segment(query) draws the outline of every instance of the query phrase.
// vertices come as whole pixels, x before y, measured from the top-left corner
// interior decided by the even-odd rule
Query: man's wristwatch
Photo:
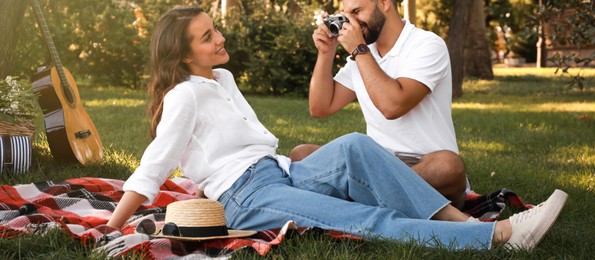
[[[351,60],[355,60],[355,57],[360,54],[365,54],[370,53],[370,51],[369,47],[365,44],[359,44],[354,50],[351,54]]]

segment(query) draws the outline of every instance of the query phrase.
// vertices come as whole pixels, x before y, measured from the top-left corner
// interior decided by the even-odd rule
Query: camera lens
[[[339,31],[341,30],[342,26],[343,25],[339,22],[333,22],[328,26],[331,33],[335,37],[339,35]]]

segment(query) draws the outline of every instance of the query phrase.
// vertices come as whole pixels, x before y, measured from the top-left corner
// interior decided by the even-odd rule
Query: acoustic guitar
[[[53,158],[61,162],[79,162],[84,165],[101,161],[103,154],[102,144],[98,132],[82,104],[74,78],[68,70],[63,67],[45,20],[38,0],[30,0],[41,32],[50,54],[53,65],[39,67],[32,79],[33,90],[38,94],[38,100],[43,111],[46,135]]]

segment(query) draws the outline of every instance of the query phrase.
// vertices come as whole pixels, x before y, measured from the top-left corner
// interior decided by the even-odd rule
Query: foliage
[[[300,5],[298,13],[292,13],[292,10],[285,5],[267,6],[264,0],[250,1],[249,8],[251,13],[233,12],[222,22],[224,25],[221,30],[226,38],[226,47],[231,57],[230,61],[224,66],[234,73],[242,89],[254,93],[279,95],[290,93],[301,96],[306,96],[312,70],[316,61],[317,51],[313,44],[311,36],[314,29],[314,6]]]
[[[595,47],[595,17],[593,14],[595,6],[595,2],[591,1],[586,2],[581,0],[557,1],[546,0],[539,8],[535,21],[548,21],[552,24],[553,33],[548,35],[552,47],[575,46],[579,51],[584,48],[591,48]],[[576,86],[579,90],[583,90],[585,78],[581,74],[584,67],[589,67],[595,59],[595,51],[590,54],[582,57],[576,52],[568,54],[563,54],[557,53],[549,59],[558,68],[555,73],[561,72],[564,75],[570,76],[571,80],[568,87]],[[570,67],[581,67],[578,72],[574,74],[570,72]]]
[[[37,96],[34,94],[30,85],[27,81],[19,80],[18,77],[7,76],[4,80],[0,80],[0,121],[3,121],[11,123],[16,123],[20,121],[32,121],[39,115],[40,111],[37,101]]]
[[[533,14],[535,7],[532,0],[488,0],[486,7],[486,20],[492,29],[489,32],[489,36],[494,44],[493,49],[497,51],[502,47],[504,52],[504,57],[510,56],[526,58],[527,62],[535,62],[536,58],[536,44],[538,37],[538,27],[528,22],[529,17]],[[504,46],[499,47],[495,44],[501,37],[504,41]]]
[[[44,15],[63,64],[75,75],[103,85],[126,86],[136,88],[143,86],[147,77],[148,45],[154,24],[165,11],[177,5],[189,4],[196,2],[187,0],[133,1],[114,1],[92,0],[87,1],[41,0]],[[239,82],[244,88],[257,93],[276,94],[294,93],[303,96],[307,92],[310,74],[316,59],[316,52],[311,39],[315,9],[326,8],[333,8],[332,1],[323,1],[322,6],[318,5],[317,1],[276,1],[271,5],[269,1],[257,0],[253,1],[242,1],[246,10],[227,12],[231,15],[225,19],[232,21],[221,28],[227,39],[226,47],[232,58],[225,66],[237,76]],[[17,50],[17,60],[24,61],[16,65],[16,71],[21,75],[30,75],[36,66],[43,63],[48,52],[36,27],[36,22],[33,12],[29,9],[26,14],[20,40],[21,44]],[[202,7],[209,11],[213,4],[207,1],[202,1]],[[218,14],[212,11],[210,15],[223,24]],[[298,13],[293,12],[297,2]],[[141,10],[143,17],[137,17]]]
[[[432,31],[443,38],[446,38],[450,21],[451,13],[452,0],[446,0],[442,1],[436,0],[420,0],[416,2],[417,14],[417,26],[426,30]],[[398,9],[401,10],[402,8]]]
[[[165,11],[176,5],[196,3],[190,0],[95,0],[79,1],[57,0],[40,0],[43,11],[63,63],[75,76],[97,84],[140,88],[145,85],[148,56],[148,41],[154,24]],[[241,0],[242,9],[229,12],[229,23],[221,28],[227,39],[226,47],[233,59],[224,66],[234,73],[243,89],[258,93],[277,95],[291,93],[303,97],[307,92],[309,78],[316,59],[316,50],[312,45],[313,16],[317,10],[335,11],[340,9],[339,1],[327,0]],[[486,10],[491,32],[496,25],[511,28],[508,32],[509,48],[531,61],[535,55],[536,24],[526,23],[533,10],[535,0],[486,0]],[[37,66],[47,62],[48,53],[38,30],[32,10],[28,7],[19,32],[19,44],[15,50],[15,73],[20,76],[30,76]],[[435,32],[442,37],[446,37],[452,0],[417,0],[418,26]],[[593,17],[589,12],[590,8],[581,8],[580,13],[564,23],[580,26],[559,30],[573,32],[567,36],[578,35],[584,41],[593,39]],[[548,1],[540,17],[554,15],[581,1]],[[212,8],[214,1],[200,1],[201,5],[219,22],[223,23]],[[569,37],[557,34],[554,40],[561,43],[571,41]],[[344,64],[343,54],[340,50],[335,64]],[[145,20],[136,16],[141,9]],[[567,59],[564,61],[577,63],[577,59]]]
[[[95,81],[109,84],[134,86],[142,66],[142,52],[145,47],[141,47],[142,40],[137,34],[135,29],[129,26],[130,20],[134,18],[131,8],[126,6],[116,6],[113,1],[74,1],[57,0],[53,1],[40,1],[41,6],[51,34],[63,64],[72,71],[74,75],[87,76]],[[17,50],[18,59],[29,61],[18,69],[25,74],[29,71],[34,71],[33,66],[41,65],[47,56],[48,52],[40,33],[36,27],[37,23],[32,9],[28,9],[24,20],[23,33],[20,40],[22,44]],[[30,50],[38,50],[34,52]]]
[[[485,4],[486,24],[492,50],[496,52],[501,48],[507,53],[511,52],[515,53],[519,56],[524,57],[530,62],[535,60],[536,52],[535,44],[537,40],[536,32],[537,26],[527,26],[527,19],[533,12],[533,5],[532,0],[484,0]],[[417,25],[421,28],[432,31],[441,37],[446,38],[451,17],[451,8],[453,0],[417,0]],[[505,42],[502,47],[497,46],[499,30],[503,32]]]

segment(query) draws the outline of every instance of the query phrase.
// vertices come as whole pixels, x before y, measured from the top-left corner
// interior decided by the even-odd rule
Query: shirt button
[[[243,117],[244,120],[247,120],[247,117]]]
[[[231,101],[231,98],[229,97],[228,96],[227,101]]]
[[[263,134],[267,134],[267,133],[266,129],[264,132],[263,130]]]

